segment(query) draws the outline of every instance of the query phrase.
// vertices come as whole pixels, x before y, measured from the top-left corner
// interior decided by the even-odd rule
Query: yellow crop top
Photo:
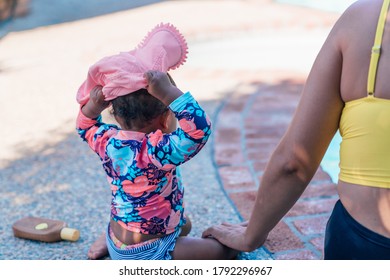
[[[340,170],[339,179],[342,181],[361,185],[384,188],[390,188],[390,100],[374,97],[376,73],[379,59],[384,27],[390,0],[384,0],[377,28],[374,46],[373,45],[369,71],[367,89],[369,96],[351,101],[345,103],[340,122],[340,133],[342,137],[342,141],[340,147]]]

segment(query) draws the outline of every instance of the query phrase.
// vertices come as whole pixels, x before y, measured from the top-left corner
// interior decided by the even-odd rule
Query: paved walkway
[[[231,1],[223,0],[187,1],[169,1],[98,17],[9,34],[0,40],[0,85],[8,90],[0,92],[1,105],[0,118],[10,121],[2,123],[2,145],[0,149],[0,207],[4,210],[0,216],[3,222],[0,226],[0,259],[84,259],[89,246],[101,233],[107,222],[107,210],[103,206],[109,203],[109,192],[102,193],[106,188],[100,165],[85,145],[80,142],[74,131],[74,119],[78,109],[75,103],[74,94],[90,65],[102,56],[129,49],[136,45],[145,33],[158,22],[172,22],[183,32],[189,44],[190,55],[187,63],[172,74],[182,90],[190,90],[210,115],[214,124],[214,136],[200,154],[183,167],[183,175],[186,186],[187,208],[193,222],[193,236],[199,236],[206,227],[223,221],[238,222],[249,217],[266,162],[290,121],[307,74],[323,41],[339,15],[265,0]],[[254,253],[241,255],[240,259],[321,259],[324,227],[337,195],[328,175],[319,170],[302,198],[270,235],[265,245]],[[81,239],[75,243],[44,244],[13,238],[10,228],[14,221],[27,215],[33,215],[62,219],[82,231]]]

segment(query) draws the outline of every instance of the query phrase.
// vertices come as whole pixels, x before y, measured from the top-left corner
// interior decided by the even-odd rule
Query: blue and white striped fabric
[[[130,249],[125,249],[125,250],[117,248],[112,240],[111,240],[108,226],[106,237],[106,241],[110,257],[113,260],[169,260],[173,258],[170,253],[174,250],[176,243],[177,238],[180,234],[180,230],[159,239],[150,243],[147,243],[138,247]]]

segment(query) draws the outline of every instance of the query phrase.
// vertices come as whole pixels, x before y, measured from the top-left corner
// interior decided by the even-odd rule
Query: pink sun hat
[[[167,24],[161,23],[155,27],[148,33],[140,44],[134,49],[128,52],[122,52],[116,55],[104,57],[89,68],[87,79],[83,83],[78,90],[76,98],[78,103],[82,105],[86,104],[89,99],[89,92],[97,85],[101,85],[106,102],[120,96],[122,96],[146,87],[147,83],[144,77],[145,72],[151,70],[166,72],[177,68],[186,61],[188,50],[187,44],[183,36],[176,27],[168,23]]]

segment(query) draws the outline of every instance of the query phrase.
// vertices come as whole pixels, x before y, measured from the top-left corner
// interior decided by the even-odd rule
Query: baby
[[[211,123],[205,112],[189,92],[183,94],[171,81],[167,74],[159,71],[149,71],[145,73],[147,88],[112,99],[112,113],[120,126],[102,123],[101,112],[109,106],[110,102],[105,100],[101,87],[97,86],[91,91],[89,100],[80,110],[77,120],[78,133],[100,157],[112,191],[111,217],[106,234],[106,243],[111,259],[232,259],[237,253],[211,238],[196,238],[184,236],[190,231],[190,224],[184,213],[184,191],[178,166],[193,158],[206,143],[211,133]]]
[[[87,80],[80,87],[77,94],[80,110],[77,120],[78,133],[100,157],[112,192],[110,221],[106,233],[93,244],[89,252],[89,257],[93,259],[105,256],[108,252],[112,259],[231,259],[238,253],[209,238],[194,238],[185,236],[190,232],[191,224],[185,214],[184,201],[184,190],[178,166],[191,159],[203,148],[211,133],[211,123],[206,114],[189,92],[185,93],[178,89],[167,72],[178,67],[186,61],[187,45],[182,35],[172,24],[160,24],[150,31],[141,43],[134,50],[103,58],[89,68]],[[102,123],[101,113],[112,103],[112,113],[119,126]]]

